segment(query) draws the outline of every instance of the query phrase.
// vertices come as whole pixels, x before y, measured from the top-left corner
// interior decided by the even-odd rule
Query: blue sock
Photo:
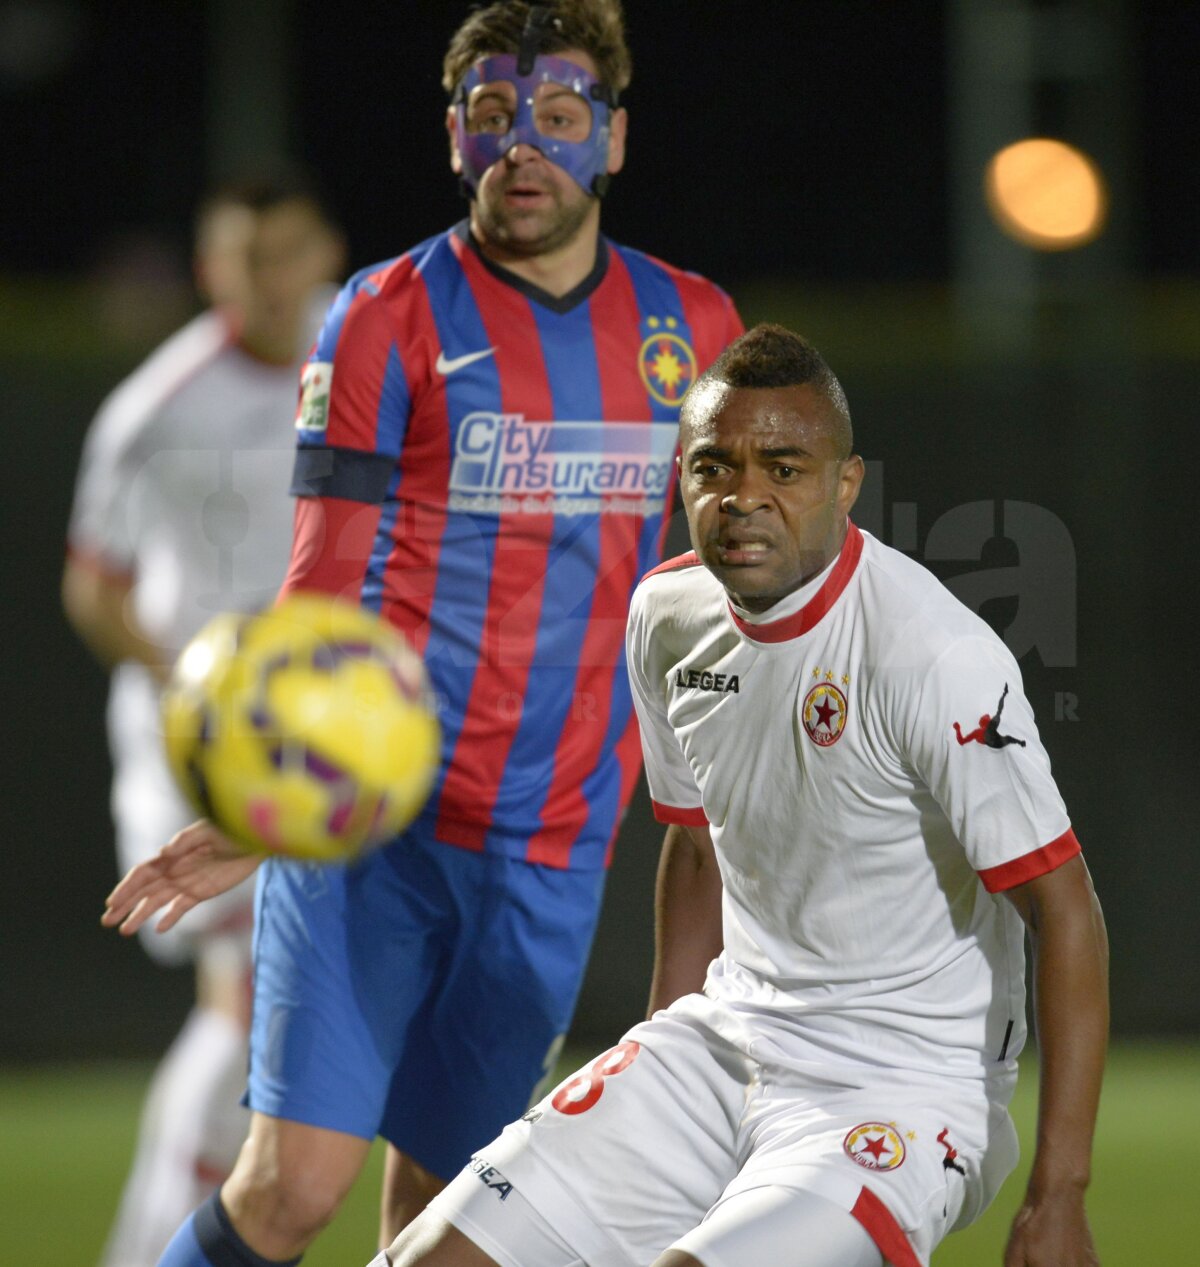
[[[294,1267],[301,1262],[300,1257],[284,1261],[267,1259],[258,1254],[243,1241],[234,1228],[217,1192],[201,1205],[180,1227],[160,1258],[158,1267]]]

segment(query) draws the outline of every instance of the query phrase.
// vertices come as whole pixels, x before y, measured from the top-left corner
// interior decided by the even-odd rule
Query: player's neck
[[[522,254],[488,240],[473,215],[471,219],[472,236],[480,253],[489,261],[556,298],[567,295],[587,279],[596,266],[599,237],[599,209],[597,205],[570,241],[551,251],[535,255]]]
[[[285,342],[276,332],[267,333],[244,327],[236,335],[235,342],[240,349],[254,360],[268,366],[283,367],[292,365],[297,358],[297,349],[299,345],[299,332],[293,337]]]

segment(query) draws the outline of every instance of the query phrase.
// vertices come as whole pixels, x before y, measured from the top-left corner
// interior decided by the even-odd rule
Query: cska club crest
[[[641,345],[639,352],[639,371],[644,384],[655,401],[668,406],[679,406],[684,393],[697,376],[697,362],[692,348],[679,331],[679,321],[674,317],[667,317],[664,321],[652,316],[646,323],[651,332]]]
[[[843,674],[839,684],[835,682],[833,671],[813,669],[813,677],[816,681],[805,697],[801,712],[803,726],[810,739],[819,747],[826,748],[837,742],[845,728],[848,712],[848,699],[841,687],[849,685],[849,678]]]
[[[847,1133],[843,1143],[844,1152],[856,1163],[870,1170],[894,1170],[903,1164],[906,1154],[905,1143],[893,1125],[876,1122],[867,1122],[857,1126]]]

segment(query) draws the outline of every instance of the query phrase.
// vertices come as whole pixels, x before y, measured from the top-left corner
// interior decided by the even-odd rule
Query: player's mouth
[[[717,555],[721,564],[725,566],[753,566],[763,562],[773,549],[772,543],[760,537],[740,536],[733,535],[719,539],[716,543]]]
[[[546,187],[530,181],[520,181],[509,185],[504,191],[504,199],[509,205],[524,208],[530,208],[540,206],[550,200],[551,194]]]

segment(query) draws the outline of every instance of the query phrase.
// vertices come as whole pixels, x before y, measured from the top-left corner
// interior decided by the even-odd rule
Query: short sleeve
[[[297,449],[291,492],[298,497],[333,497],[370,505],[384,502],[403,444],[410,407],[409,389],[386,302],[370,279],[361,275],[346,286],[334,302],[301,377],[300,400],[296,419]]]
[[[119,409],[119,396],[114,395],[100,410],[89,430],[83,448],[68,529],[68,547],[73,555],[114,574],[129,574],[134,570],[135,548],[131,526],[129,495],[137,473],[136,438],[139,433],[128,426]]]
[[[708,821],[702,806],[698,788],[667,717],[665,679],[652,666],[654,659],[653,626],[645,589],[640,586],[633,598],[627,630],[627,663],[633,699],[639,723],[647,781],[655,817],[661,822],[704,827]]]
[[[909,759],[944,811],[958,840],[988,891],[999,892],[1049,872],[1079,852],[1066,810],[1051,773],[1049,758],[1040,741],[1032,709],[1025,696],[1017,663],[999,639],[967,637],[956,640],[933,664],[913,702],[905,730]]]

